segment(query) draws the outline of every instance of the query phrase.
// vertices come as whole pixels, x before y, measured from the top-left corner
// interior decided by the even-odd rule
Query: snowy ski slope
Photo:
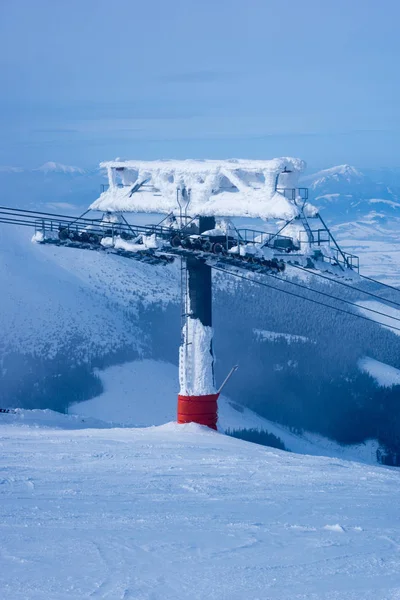
[[[3,224],[0,228],[0,281],[4,282],[4,289],[1,295],[0,327],[1,331],[0,348],[4,353],[12,351],[24,354],[36,354],[50,359],[55,357],[65,343],[66,347],[73,341],[76,356],[88,361],[93,354],[103,354],[117,349],[127,343],[139,349],[141,344],[139,332],[134,319],[126,318],[129,312],[133,318],[137,313],[139,305],[148,306],[158,302],[159,306],[178,301],[178,266],[174,264],[166,266],[152,266],[97,252],[69,250],[57,247],[46,247],[30,243],[31,231],[27,228],[10,227]]]
[[[3,415],[0,427],[2,462],[0,473],[0,587],[2,600],[82,600],[86,599],[177,600],[396,600],[400,597],[400,538],[398,501],[400,485],[398,470],[327,458],[302,456],[269,449],[230,438],[195,425],[179,426],[172,424],[144,429],[118,429],[94,428],[71,417],[47,414],[45,424],[24,424],[21,415]]]
[[[101,395],[90,400],[72,405],[69,410],[71,415],[103,421],[113,426],[125,426],[146,427],[154,425],[161,425],[176,419],[176,404],[179,387],[177,367],[169,363],[151,360],[141,360],[113,366],[98,372],[105,390]],[[268,420],[239,404],[232,402],[224,395],[219,398],[218,427],[223,430],[255,429],[271,433],[280,439],[288,450],[303,454],[330,456],[376,464],[378,444],[376,440],[370,440],[358,445],[341,445],[318,434],[307,432],[297,436],[286,427]],[[233,378],[225,390],[226,395],[235,383]]]

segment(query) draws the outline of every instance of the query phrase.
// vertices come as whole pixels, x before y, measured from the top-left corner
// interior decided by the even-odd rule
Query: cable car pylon
[[[232,268],[264,275],[271,274],[277,278],[291,262],[317,269],[322,266],[351,272],[358,271],[358,258],[341,250],[321,218],[316,230],[311,228],[304,210],[309,190],[297,187],[296,179],[304,164],[297,159],[283,158],[270,161],[154,161],[114,161],[102,164],[108,171],[109,185],[103,187],[103,193],[89,208],[101,217],[89,218],[87,210],[79,217],[0,206],[0,223],[35,227],[34,242],[110,253],[154,265],[167,264],[179,258],[181,262],[181,341],[179,351],[179,389],[177,405],[177,421],[182,424],[191,422],[217,429],[219,394],[238,366],[233,367],[221,386],[217,389],[214,370],[212,307],[212,268],[248,280],[248,278],[231,272]],[[249,216],[253,218],[285,219],[285,223],[270,233],[248,229],[238,229],[225,218]],[[166,215],[157,225],[141,225],[126,221],[124,213],[159,213]],[[282,235],[286,227],[302,223],[307,240],[291,235]],[[325,254],[324,249],[331,241],[334,247]],[[216,227],[216,216],[225,220]],[[282,289],[277,289],[296,297],[303,297]],[[320,216],[313,212],[313,223]],[[327,305],[343,313],[348,311]],[[354,315],[369,321],[366,316]],[[305,243],[307,252],[301,251]]]

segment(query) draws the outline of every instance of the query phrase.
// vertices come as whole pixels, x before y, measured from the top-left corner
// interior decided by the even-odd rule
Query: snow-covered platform
[[[121,161],[104,162],[100,165],[108,171],[109,186],[91,206],[92,210],[119,212],[175,213],[179,214],[183,203],[188,204],[188,214],[227,217],[277,218],[292,219],[300,213],[295,198],[301,198],[301,191],[298,187],[298,180],[305,167],[304,160],[287,157],[268,160],[247,160],[241,159],[219,160],[201,160]]]
[[[301,456],[246,443],[191,424],[185,427],[172,424],[145,429],[100,429],[67,416],[57,415],[40,425],[39,411],[35,424],[19,415],[5,415],[0,427],[2,458],[0,478],[0,520],[1,524],[0,585],[2,600],[83,600],[87,599],[164,600],[206,599],[331,600],[394,600],[400,593],[400,534],[397,501],[400,491],[400,481],[397,470],[328,458]]]

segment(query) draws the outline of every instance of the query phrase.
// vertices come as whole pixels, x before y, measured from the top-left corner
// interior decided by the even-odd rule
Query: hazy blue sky
[[[0,165],[36,166],[49,160],[85,166],[118,156],[127,158],[194,157],[265,157],[295,155],[318,167],[347,162],[360,166],[400,166],[400,0],[125,0],[0,0]]]

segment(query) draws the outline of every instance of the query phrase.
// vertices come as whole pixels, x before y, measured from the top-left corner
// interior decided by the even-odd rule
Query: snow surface
[[[397,335],[400,335],[400,310],[379,301],[368,301],[361,301],[357,302],[360,312],[364,315],[385,327]],[[374,313],[364,309],[369,309],[383,313],[386,313],[383,315]]]
[[[358,364],[359,368],[373,377],[380,387],[391,387],[395,385],[400,385],[400,370],[394,367],[376,360],[370,357],[366,356],[359,359]]]
[[[71,417],[54,415],[53,426],[48,418],[45,426],[21,424],[21,415],[0,415],[2,462],[0,473],[0,521],[1,525],[0,568],[1,599],[8,600],[82,600],[91,598],[137,600],[266,600],[396,600],[400,593],[400,538],[398,502],[400,482],[397,470],[328,458],[307,457],[269,449],[224,436],[193,424],[179,426],[173,423],[146,429],[126,429],[76,428],[69,427]]]
[[[101,163],[101,167],[107,169],[110,187],[89,207],[93,210],[108,211],[172,213],[179,214],[180,210],[177,198],[177,188],[190,190],[190,203],[181,198],[179,202],[187,205],[188,214],[236,217],[240,216],[290,219],[298,215],[298,209],[294,202],[283,195],[275,191],[277,179],[279,187],[296,188],[299,175],[305,169],[305,163],[299,159],[291,158],[277,158],[270,160],[215,160],[117,161]],[[145,186],[132,194],[133,187],[144,182]],[[120,177],[123,187],[118,187],[117,177]],[[290,173],[281,173],[286,167]]]
[[[370,204],[384,204],[391,207],[395,208],[399,208],[400,207],[400,203],[389,200],[382,199],[378,198],[372,198],[366,201]]]
[[[395,218],[388,221],[378,222],[374,219],[363,218],[362,220],[343,223],[334,227],[333,232],[341,247],[346,251],[360,256],[361,273],[367,276],[372,277],[390,285],[400,287],[400,247],[399,230],[400,220]]]
[[[287,341],[289,344],[294,343],[306,343],[311,341],[311,343],[317,343],[306,336],[284,333],[257,329],[254,329],[253,331],[257,338],[262,341],[275,341],[283,339]]]

